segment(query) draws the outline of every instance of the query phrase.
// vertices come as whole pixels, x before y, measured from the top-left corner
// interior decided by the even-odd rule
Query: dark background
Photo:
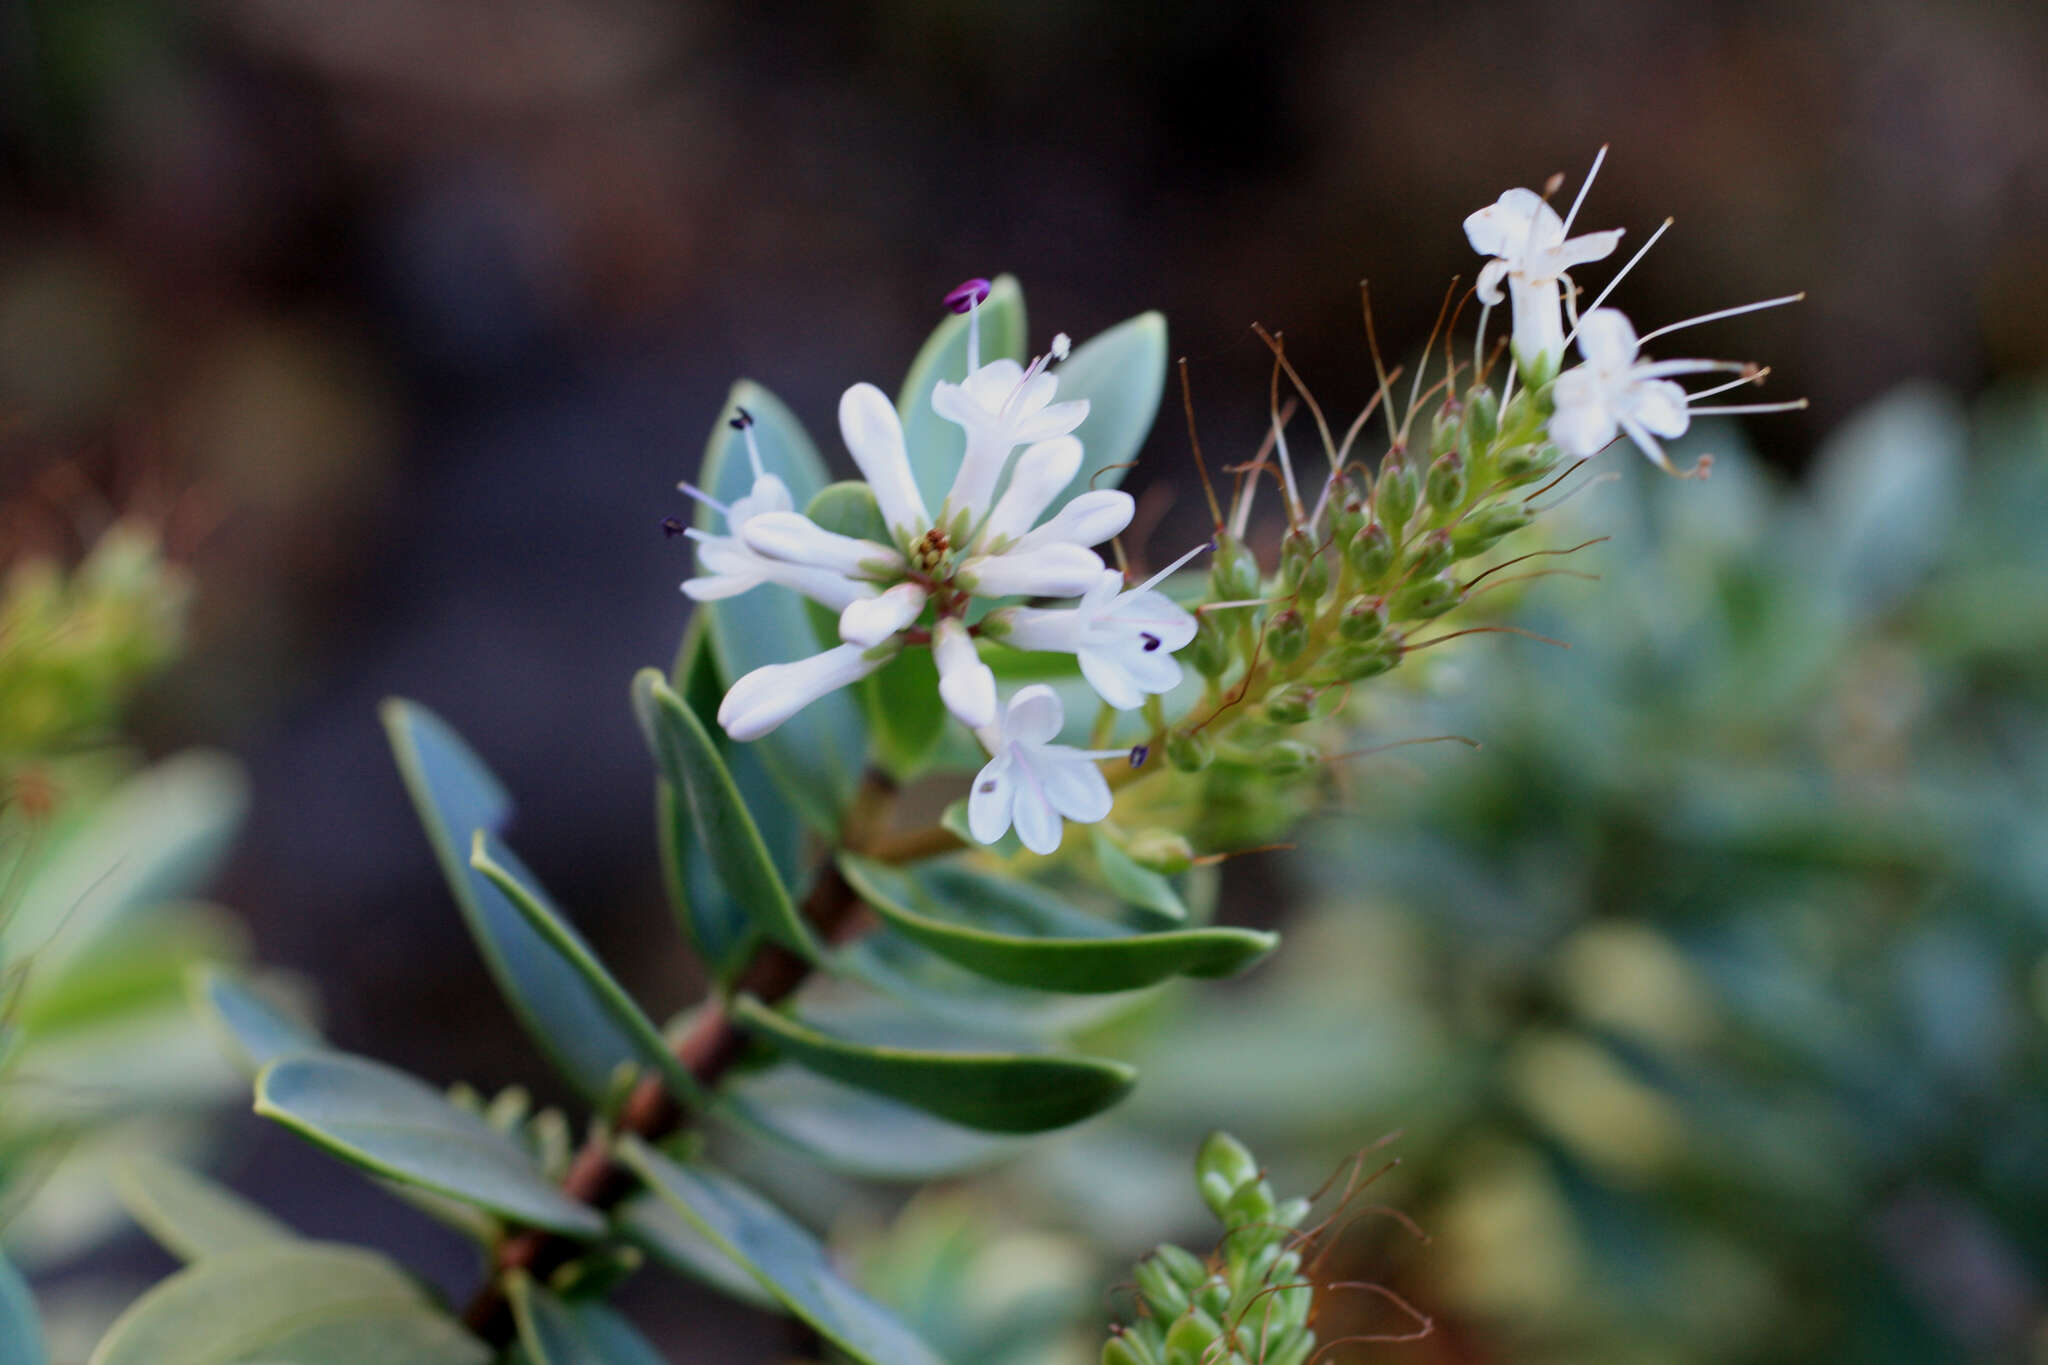
[[[1278,327],[1327,408],[1348,414],[1370,391],[1356,285],[1369,275],[1388,349],[1414,351],[1451,275],[1477,269],[1458,222],[1507,186],[1580,175],[1603,140],[1614,147],[1581,222],[1645,235],[1667,213],[1679,221],[1616,299],[1645,325],[1803,287],[1806,304],[1691,334],[1702,348],[1773,364],[1770,396],[1810,395],[1810,411],[1755,424],[1758,447],[1790,468],[1843,416],[1907,378],[1931,377],[1967,393],[2048,359],[2048,10],[2009,3],[1258,5],[933,4],[696,6],[544,0],[232,0],[174,8],[131,0],[49,0],[6,7],[0,119],[0,498],[18,510],[9,535],[80,537],[115,503],[156,508],[202,579],[192,655],[150,698],[144,730],[153,749],[215,743],[249,762],[256,812],[221,896],[248,917],[261,958],[317,980],[337,1040],[443,1080],[533,1081],[534,1061],[475,958],[406,806],[374,716],[384,694],[419,697],[464,730],[520,797],[520,849],[659,1012],[688,1003],[696,981],[662,910],[649,826],[648,765],[625,705],[631,670],[669,657],[684,620],[685,549],[659,534],[733,377],[762,380],[790,402],[838,460],[831,404],[858,378],[892,387],[955,282],[1008,269],[1026,283],[1035,345],[1160,307],[1193,371],[1205,445],[1227,459],[1246,453],[1264,416],[1267,361],[1249,323]],[[460,1249],[280,1137],[249,1135],[243,1179],[308,1231],[396,1245],[451,1285],[465,1278]],[[1176,419],[1161,425],[1131,486],[1193,492]]]

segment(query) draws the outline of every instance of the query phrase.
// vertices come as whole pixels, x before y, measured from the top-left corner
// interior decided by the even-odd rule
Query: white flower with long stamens
[[[932,646],[934,660],[939,676],[939,693],[948,710],[970,729],[978,730],[995,723],[997,704],[996,680],[992,670],[982,660],[966,625],[960,618],[950,616],[941,619],[934,628]]]
[[[1562,219],[1543,197],[1526,188],[1510,189],[1492,204],[1467,216],[1463,226],[1474,250],[1491,258],[1482,269],[1475,288],[1482,303],[1491,306],[1501,302],[1503,281],[1512,300],[1512,345],[1523,370],[1543,376],[1555,374],[1564,357],[1565,339],[1562,291],[1570,268],[1610,256],[1624,233],[1620,228],[1569,237],[1570,226],[1606,152],[1603,148],[1568,215]]]
[[[1034,359],[1028,367],[1004,357],[982,364],[979,355],[979,306],[990,290],[986,280],[970,280],[948,295],[948,305],[969,314],[968,373],[959,384],[939,380],[930,398],[936,414],[962,427],[966,437],[965,455],[946,499],[947,519],[964,513],[971,524],[985,513],[1015,447],[1043,442],[1072,433],[1090,411],[1087,400],[1053,402],[1059,381],[1047,368],[1049,360],[1064,360],[1072,344],[1060,333],[1048,355]]]
[[[989,633],[1018,649],[1075,654],[1085,680],[1111,707],[1125,711],[1141,706],[1146,695],[1166,693],[1180,682],[1183,670],[1173,655],[1192,641],[1197,631],[1196,617],[1156,589],[1158,584],[1208,547],[1200,546],[1135,588],[1125,591],[1122,574],[1107,569],[1073,609],[1011,608],[993,613],[985,625]]]
[[[1097,760],[1125,755],[1125,750],[1086,751],[1054,743],[1065,721],[1059,696],[1047,685],[1037,684],[1020,689],[1010,700],[999,723],[986,728],[981,737],[992,758],[978,773],[968,803],[968,826],[976,841],[994,845],[1013,825],[1024,847],[1044,856],[1055,852],[1061,843],[1064,820],[1091,824],[1109,815],[1114,799]]]
[[[766,665],[744,675],[733,684],[721,702],[717,716],[719,723],[734,740],[750,741],[771,732],[813,701],[867,676],[888,661],[890,650],[864,650],[858,645],[845,644],[794,662]]]

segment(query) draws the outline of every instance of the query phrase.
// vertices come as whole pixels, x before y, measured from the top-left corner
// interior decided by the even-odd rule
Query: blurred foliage
[[[1383,737],[1461,732],[1485,748],[1412,768],[1384,758],[1354,768],[1355,811],[1324,825],[1287,864],[1314,894],[1285,955],[1228,1000],[1201,999],[1139,1055],[1149,1082],[1120,1114],[1025,1168],[1035,1187],[1060,1190],[1104,1237],[1137,1237],[1187,1213],[1163,1176],[1227,1095],[1234,1126],[1292,1175],[1322,1176],[1347,1145],[1400,1127],[1405,1168],[1383,1191],[1434,1236],[1434,1246],[1400,1253],[1405,1289],[1447,1328],[1408,1358],[1702,1362],[2015,1360],[2040,1347],[2048,1289],[2048,845],[2039,839],[2048,769],[2048,391],[1996,394],[1969,417],[1939,393],[1904,391],[1848,424],[1822,452],[1806,490],[1789,488],[1710,430],[1715,473],[1701,485],[1629,472],[1563,507],[1550,537],[1560,548],[1603,532],[1613,541],[1561,563],[1605,575],[1582,593],[1553,584],[1511,619],[1573,648],[1471,641],[1469,651],[1515,649],[1516,668],[1440,657],[1423,690],[1375,715]],[[1391,1248],[1379,1237],[1356,1252],[1380,1265]]]

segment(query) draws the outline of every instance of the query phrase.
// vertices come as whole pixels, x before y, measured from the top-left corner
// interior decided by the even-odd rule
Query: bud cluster
[[[1315,1349],[1316,1336],[1309,1323],[1314,1303],[1314,1286],[1302,1275],[1301,1234],[1295,1231],[1309,1211],[1309,1201],[1299,1197],[1279,1202],[1247,1148],[1220,1131],[1205,1140],[1196,1162],[1197,1185],[1205,1201],[1227,1229],[1219,1247],[1206,1261],[1176,1245],[1162,1245],[1134,1268],[1138,1311],[1132,1324],[1114,1326],[1101,1354],[1102,1365],[1302,1365]]]

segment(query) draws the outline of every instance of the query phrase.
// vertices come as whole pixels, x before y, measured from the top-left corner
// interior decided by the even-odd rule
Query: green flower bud
[[[1491,446],[1498,434],[1500,421],[1500,406],[1497,394],[1489,386],[1481,385],[1467,392],[1464,433],[1466,444],[1462,447],[1469,462]]]
[[[1363,499],[1355,496],[1350,496],[1339,502],[1332,502],[1331,521],[1334,541],[1341,545],[1352,539],[1365,525],[1368,519],[1367,507]]]
[[[1550,473],[1562,455],[1558,448],[1547,443],[1533,443],[1513,446],[1501,453],[1499,467],[1502,478],[1512,486],[1530,483]]]
[[[1387,527],[1390,534],[1398,534],[1406,525],[1416,507],[1418,492],[1417,476],[1405,457],[1398,449],[1389,452],[1382,464],[1374,492],[1374,510],[1377,520]]]
[[[1217,536],[1217,546],[1212,558],[1210,578],[1213,601],[1239,601],[1261,596],[1261,574],[1255,554],[1241,540],[1226,531]]]
[[[1450,450],[1437,457],[1431,464],[1426,485],[1426,495],[1430,507],[1438,513],[1450,513],[1463,503],[1468,487],[1465,464],[1458,451]]]
[[[1246,1146],[1230,1134],[1219,1130],[1211,1133],[1204,1141],[1197,1153],[1195,1168],[1198,1180],[1203,1180],[1213,1173],[1225,1182],[1225,1201],[1242,1183],[1259,1177],[1260,1169],[1255,1158]],[[1212,1211],[1221,1217],[1222,1204],[1211,1200]]]
[[[1101,1365],[1158,1365],[1158,1363],[1136,1338],[1128,1335],[1121,1334],[1110,1337],[1105,1343],[1101,1355]]]
[[[1210,1359],[1212,1345],[1223,1330],[1216,1318],[1198,1308],[1176,1319],[1167,1330],[1165,1342],[1165,1365],[1213,1365]]]
[[[1288,608],[1276,614],[1268,623],[1265,636],[1266,650],[1275,661],[1284,664],[1291,663],[1300,656],[1306,644],[1308,635],[1306,623],[1298,611]]]
[[[1453,558],[1452,539],[1446,530],[1437,530],[1422,539],[1411,551],[1403,567],[1410,582],[1438,573],[1449,566]]]
[[[1393,566],[1395,551],[1391,538],[1383,526],[1375,522],[1367,525],[1345,544],[1346,561],[1353,573],[1364,583],[1375,583],[1385,578]]]
[[[1162,1262],[1156,1259],[1148,1259],[1137,1263],[1134,1274],[1139,1292],[1156,1317],[1174,1318],[1192,1306],[1188,1291]]]
[[[1476,509],[1450,529],[1454,557],[1461,559],[1483,553],[1507,535],[1526,527],[1533,518],[1519,503],[1499,503]]]
[[[1342,646],[1328,655],[1325,666],[1331,679],[1337,682],[1356,682],[1389,671],[1398,664],[1402,656],[1402,642],[1398,632],[1388,631],[1376,639]]]
[[[1433,414],[1430,440],[1428,450],[1433,457],[1456,450],[1461,443],[1464,425],[1464,415],[1461,406],[1454,400],[1446,400]]]
[[[1194,854],[1188,839],[1179,833],[1161,828],[1141,830],[1130,838],[1124,850],[1133,860],[1144,867],[1164,875],[1175,875],[1188,869],[1192,864]]]
[[[1427,620],[1441,615],[1458,605],[1463,599],[1463,591],[1446,575],[1412,582],[1395,593],[1390,603],[1391,617],[1396,620]]]
[[[1168,733],[1166,741],[1166,752],[1169,763],[1179,771],[1190,773],[1201,772],[1213,760],[1213,747],[1200,732],[1184,732],[1175,730]]]
[[[1191,1292],[1202,1284],[1208,1277],[1208,1269],[1202,1260],[1178,1245],[1167,1243],[1156,1248],[1154,1255],[1159,1261],[1163,1262],[1184,1288]]]
[[[1275,1211],[1274,1193],[1269,1182],[1262,1179],[1246,1182],[1237,1189],[1221,1215],[1226,1225],[1233,1227],[1270,1221]]]
[[[1289,684],[1273,692],[1264,703],[1264,716],[1277,725],[1297,725],[1309,719],[1316,697],[1315,690],[1301,684]]]
[[[1227,1317],[1231,1300],[1231,1282],[1220,1275],[1210,1277],[1194,1294],[1195,1307],[1198,1311],[1220,1321]]]
[[[1320,751],[1305,743],[1292,740],[1277,740],[1262,747],[1257,759],[1262,770],[1272,776],[1288,776],[1305,771],[1321,761]],[[1209,1191],[1205,1185],[1205,1199]],[[1217,1207],[1212,1199],[1212,1207]]]
[[[1384,599],[1360,594],[1349,601],[1338,620],[1337,631],[1344,640],[1355,642],[1369,640],[1377,637],[1383,630],[1386,620]]]
[[[1182,656],[1205,678],[1216,679],[1228,670],[1232,661],[1232,647],[1226,628],[1218,619],[1218,613],[1204,612],[1199,615],[1197,632]]]

